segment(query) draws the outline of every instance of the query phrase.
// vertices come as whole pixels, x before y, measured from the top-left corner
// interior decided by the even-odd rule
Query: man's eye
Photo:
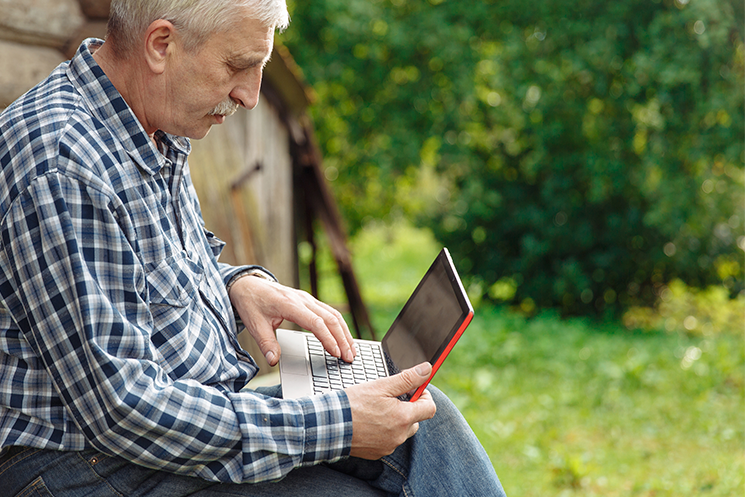
[[[246,62],[247,63],[228,63],[230,70],[236,73],[243,72],[247,71],[261,64],[261,62],[250,63]]]

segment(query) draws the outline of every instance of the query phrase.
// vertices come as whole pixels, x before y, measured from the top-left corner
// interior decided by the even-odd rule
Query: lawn
[[[562,320],[548,313],[529,320],[503,310],[482,308],[434,383],[447,393],[458,405],[487,450],[508,494],[526,496],[571,495],[634,496],[690,495],[745,496],[745,479],[743,371],[744,360],[742,336],[726,335],[704,340],[663,333],[633,333],[618,325],[599,326],[584,320]]]
[[[629,330],[620,323],[599,323],[585,318],[562,319],[549,311],[528,318],[504,308],[478,305],[475,319],[433,382],[458,405],[487,450],[509,496],[745,496],[745,345],[742,329],[705,336],[660,331],[646,332]],[[405,226],[389,227],[378,226],[366,229],[352,241],[355,267],[377,329],[382,334],[439,249],[429,234]],[[340,286],[333,276],[333,267],[327,259],[321,287],[321,299],[342,302]]]

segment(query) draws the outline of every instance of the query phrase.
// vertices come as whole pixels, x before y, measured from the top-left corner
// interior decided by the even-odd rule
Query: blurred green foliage
[[[518,0],[460,2],[441,0],[319,0],[312,2],[290,2],[293,26],[282,36],[319,97],[312,111],[325,157],[326,174],[353,232],[371,220],[404,215],[432,227],[438,240],[450,248],[463,274],[474,275],[469,285],[490,299],[518,304],[526,313],[541,307],[560,307],[565,313],[616,312],[625,307],[652,304],[673,278],[697,288],[722,283],[732,296],[743,289],[743,185],[743,83],[743,4],[730,0],[633,0],[603,4],[586,0],[553,0],[528,4]]]
[[[743,304],[729,299],[718,287],[699,292],[673,281],[664,289],[657,309],[630,309],[624,324],[581,317],[559,318],[557,311],[539,311],[531,319],[504,306],[477,305],[474,319],[433,380],[456,403],[487,451],[508,495],[535,496],[671,497],[700,495],[728,497],[742,494],[745,487],[745,345],[743,341]],[[355,268],[380,339],[441,247],[429,231],[397,223],[389,225],[369,223],[350,239]],[[319,263],[321,298],[333,303],[343,302],[344,294],[328,248],[322,247]]]
[[[623,323],[630,329],[652,330],[684,333],[694,336],[710,337],[722,333],[730,333],[742,336],[745,322],[745,294],[741,293],[735,298],[730,298],[727,289],[721,286],[710,287],[702,290],[687,287],[681,280],[674,280],[660,291],[660,298],[654,307],[633,307],[624,312]]]
[[[745,408],[745,351],[741,335],[734,330],[708,337],[677,333],[634,333],[617,324],[601,325],[586,318],[560,319],[553,310],[541,312],[531,319],[499,308],[480,307],[472,323],[432,382],[456,403],[487,450],[508,495],[535,496],[688,496],[699,495],[729,497],[742,494],[745,483],[745,436],[742,413]]]
[[[389,309],[398,311],[409,297],[441,249],[441,245],[437,243],[431,231],[423,229],[417,229],[404,222],[385,224],[372,221],[356,233],[349,241],[348,246],[353,255],[354,269],[364,300],[368,306],[377,309]],[[320,300],[342,307],[347,298],[341,279],[325,238],[319,237],[317,269],[319,276],[318,292]],[[306,268],[310,260],[310,248],[305,248],[306,242],[302,242],[299,248],[301,271],[300,287],[306,289],[310,286]],[[384,332],[391,323],[379,323],[373,323],[378,331]]]

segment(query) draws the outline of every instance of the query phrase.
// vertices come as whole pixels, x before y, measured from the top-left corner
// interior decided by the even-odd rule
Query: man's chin
[[[200,140],[206,137],[211,129],[211,126],[202,132],[188,137],[191,139],[196,140]]]
[[[190,130],[188,132],[185,136],[191,139],[198,140],[202,139],[208,135],[213,125],[218,124],[223,124],[225,117],[223,116],[218,116],[222,118],[217,120],[217,116],[207,116],[210,118],[201,124],[201,125]]]
[[[175,127],[171,130],[164,129],[162,130],[174,135],[186,137],[190,139],[199,140],[207,136],[213,125],[222,124],[227,117],[223,115],[207,115],[199,121],[194,123],[194,125],[187,128],[176,129]]]

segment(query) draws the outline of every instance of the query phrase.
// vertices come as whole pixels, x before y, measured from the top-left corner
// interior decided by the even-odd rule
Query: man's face
[[[180,42],[170,60],[165,75],[165,94],[159,126],[164,132],[196,139],[204,138],[213,124],[222,124],[226,115],[233,114],[239,105],[251,110],[258,102],[263,69],[271,54],[273,45],[274,27],[268,27],[253,19],[245,18],[229,30],[212,35],[204,45],[195,52],[185,52]]]

